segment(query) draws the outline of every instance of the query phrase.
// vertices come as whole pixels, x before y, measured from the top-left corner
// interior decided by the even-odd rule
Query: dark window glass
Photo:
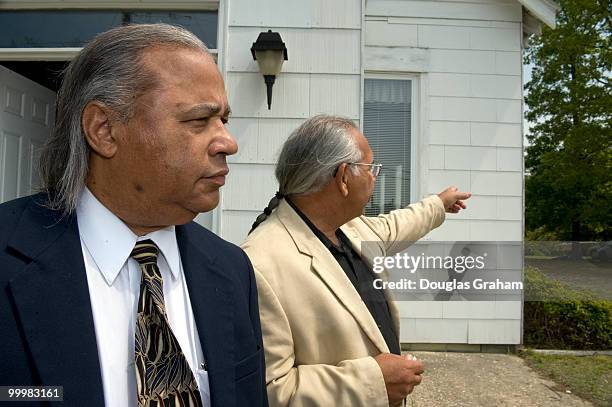
[[[383,169],[376,181],[374,195],[364,210],[367,216],[373,216],[406,206],[410,203],[411,158],[412,84],[409,80],[365,79],[363,131],[374,154],[374,161],[383,163]]]
[[[64,47],[81,47],[99,33],[121,24],[134,23],[154,23],[161,22],[181,26],[189,30],[199,37],[209,48],[213,49],[217,48],[217,28],[218,20],[217,11],[172,11],[162,10],[150,11],[94,10],[18,10],[13,11],[0,11],[0,48],[41,48]]]

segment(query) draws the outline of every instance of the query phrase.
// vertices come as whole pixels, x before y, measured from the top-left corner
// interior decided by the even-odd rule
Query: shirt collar
[[[137,241],[149,239],[153,240],[167,262],[173,278],[177,277],[180,270],[180,259],[174,226],[164,228],[140,237],[136,235],[114,214],[107,208],[90,192],[88,188],[84,188],[77,209],[77,218],[80,236],[107,283],[112,285],[128,258]]]

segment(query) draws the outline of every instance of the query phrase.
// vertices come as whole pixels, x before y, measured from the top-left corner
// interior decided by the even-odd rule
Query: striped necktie
[[[153,241],[149,240],[137,242],[130,256],[138,262],[142,273],[135,333],[135,364],[139,407],[188,406],[203,406],[195,378],[175,336],[172,332],[165,309],[163,293],[163,281],[157,262],[159,250]]]

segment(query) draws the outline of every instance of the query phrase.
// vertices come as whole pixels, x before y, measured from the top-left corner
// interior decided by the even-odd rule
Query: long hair
[[[118,27],[97,35],[71,62],[64,72],[64,78],[57,96],[55,121],[52,133],[42,150],[39,164],[43,190],[48,196],[48,206],[67,215],[74,212],[86,181],[90,151],[81,122],[84,108],[92,101],[97,101],[113,109],[120,121],[127,122],[133,114],[133,103],[138,96],[157,84],[155,76],[142,65],[143,51],[150,47],[161,45],[170,45],[208,52],[207,48],[195,35],[184,29],[166,24],[138,24]]]
[[[331,181],[337,169],[342,163],[359,162],[363,156],[351,131],[356,128],[355,124],[349,119],[337,116],[325,115],[317,115],[307,120],[293,132],[283,146],[277,164],[275,173],[279,186],[279,190],[253,224],[250,233],[269,216],[278,205],[283,197],[294,195],[304,195],[320,191]],[[351,171],[356,171],[353,167],[349,167]]]

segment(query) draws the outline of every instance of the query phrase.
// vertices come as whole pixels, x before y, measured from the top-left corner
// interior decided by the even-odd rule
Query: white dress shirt
[[[141,277],[139,264],[129,256],[137,241],[151,239],[159,248],[158,264],[163,280],[163,290],[167,316],[172,330],[195,376],[204,406],[210,406],[210,395],[208,375],[204,367],[204,360],[183,271],[174,226],[166,228],[138,237],[117,217],[98,201],[86,187],[77,208],[77,218],[91,302],[106,407],[137,407],[136,375],[134,364],[135,343],[134,334]]]

